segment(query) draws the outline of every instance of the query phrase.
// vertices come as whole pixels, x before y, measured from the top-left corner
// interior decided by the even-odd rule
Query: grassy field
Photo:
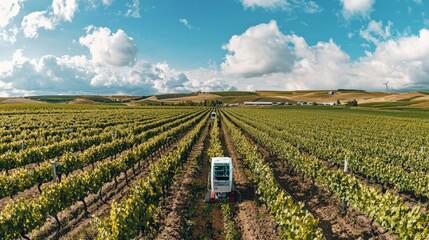
[[[329,92],[331,90],[316,90],[318,91],[312,90],[303,90],[301,91],[257,91],[258,94],[262,96],[283,96],[281,95],[290,96],[295,95],[312,94],[325,94]]]
[[[141,99],[144,97],[138,96],[109,96],[87,95],[47,95],[45,96],[35,96],[25,97],[28,99],[50,103],[67,103],[71,102],[72,103],[81,102],[84,104],[91,104],[92,102],[97,103],[111,104],[116,103],[124,103]]]
[[[229,96],[223,97],[219,100],[222,101],[224,103],[240,103],[248,101],[257,101],[261,97],[257,95],[254,96]]]
[[[225,91],[223,92],[210,92],[213,94],[225,97],[234,96],[255,96],[259,94],[257,92],[243,91]]]
[[[156,96],[158,100],[162,100],[174,98],[179,98],[183,97],[196,96],[199,94],[197,93],[177,93],[173,94],[166,94],[156,95]]]
[[[397,109],[401,107],[404,107],[419,103],[421,102],[409,101],[397,101],[395,102],[378,102],[370,103],[360,104],[361,107],[365,107],[380,108],[393,108]]]
[[[42,101],[50,103],[63,103],[74,100],[79,97],[75,96],[69,96],[63,95],[59,95],[57,96],[38,96],[26,97],[29,99],[40,101]]]

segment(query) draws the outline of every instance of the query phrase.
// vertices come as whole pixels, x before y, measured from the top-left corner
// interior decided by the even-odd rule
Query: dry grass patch
[[[69,104],[100,104],[100,103],[90,100],[83,98],[77,98],[69,102],[67,103]]]
[[[199,94],[194,96],[190,96],[175,98],[166,99],[163,101],[168,102],[177,102],[186,101],[201,102],[205,100],[214,100],[222,98],[218,95],[213,94],[209,93],[199,93]]]
[[[30,99],[24,98],[7,98],[2,101],[0,101],[0,103],[5,104],[31,104],[46,103],[44,102],[38,101]]]

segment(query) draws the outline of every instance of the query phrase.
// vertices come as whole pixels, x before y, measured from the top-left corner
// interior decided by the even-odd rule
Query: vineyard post
[[[347,173],[348,171],[348,162],[349,160],[347,156],[345,156],[344,161],[344,172]]]
[[[20,150],[23,150],[24,148],[24,143],[22,140],[20,143]]]
[[[53,180],[55,182],[57,182],[57,174],[56,167],[57,165],[55,161],[51,161],[52,166],[52,170]]]
[[[114,138],[115,140],[116,134],[115,133],[111,133],[112,141],[113,142]],[[112,155],[111,156],[111,161],[113,161],[114,154]]]
[[[424,151],[425,147],[423,146],[422,145],[420,149],[422,154],[424,153]]]
[[[345,156],[344,161],[344,173],[346,173],[347,175],[348,169],[348,163],[349,161],[348,156]],[[347,207],[347,203],[344,199],[342,205],[344,210],[344,214],[347,214],[348,206]]]

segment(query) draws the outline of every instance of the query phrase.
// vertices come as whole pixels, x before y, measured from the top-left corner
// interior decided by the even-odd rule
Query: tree
[[[347,106],[358,106],[358,103],[356,99],[353,99],[355,100],[349,101],[347,102]]]

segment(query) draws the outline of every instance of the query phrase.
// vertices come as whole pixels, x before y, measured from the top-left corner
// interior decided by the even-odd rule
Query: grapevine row
[[[281,133],[281,136],[289,142],[293,143],[293,145],[322,159],[325,159],[336,166],[343,167],[345,157],[349,159],[348,169],[352,172],[363,176],[367,178],[371,181],[379,183],[389,187],[393,185],[398,190],[404,192],[413,192],[429,198],[429,176],[423,172],[410,172],[400,166],[394,164],[387,158],[376,158],[363,155],[363,150],[355,151],[336,145],[330,148],[326,140],[302,137],[302,135],[293,135],[290,130],[278,125],[274,119],[273,128],[265,126],[264,129],[272,134],[277,134]],[[240,120],[255,127],[257,122],[263,122],[254,118],[246,118],[241,115]],[[427,161],[420,160],[420,165],[427,165]],[[410,161],[417,165],[415,161]]]
[[[318,219],[314,218],[311,213],[303,208],[304,204],[300,202],[296,203],[279,185],[275,178],[269,165],[264,161],[264,157],[258,152],[257,147],[250,143],[238,128],[237,128],[225,117],[222,118],[231,136],[235,146],[238,152],[241,156],[246,167],[250,170],[253,183],[257,186],[257,193],[261,201],[265,203],[270,213],[274,218],[281,231],[283,239],[323,239],[322,230],[318,226]]]
[[[429,157],[429,152],[422,149],[427,143],[429,139],[426,133],[429,129],[422,120],[405,121],[381,119],[367,116],[363,119],[357,117],[353,117],[353,124],[344,124],[341,120],[341,116],[335,116],[336,120],[327,119],[328,113],[317,115],[318,118],[313,120],[317,125],[308,125],[313,118],[306,116],[306,121],[299,120],[299,118],[288,112],[282,112],[277,115],[271,115],[272,111],[266,110],[262,111],[254,111],[245,117],[252,119],[259,117],[266,118],[266,116],[271,116],[269,120],[273,122],[273,127],[290,133],[290,137],[311,144],[316,143],[324,146],[315,148],[320,149],[334,148],[337,151],[333,157],[338,157],[343,159],[345,154],[351,154],[353,159],[370,158],[400,167],[406,170],[428,173],[429,167],[427,160]],[[383,122],[383,125],[377,124],[377,122]],[[299,116],[304,114],[300,112]]]
[[[0,137],[3,142],[11,142],[12,140],[29,139],[27,138],[41,137],[45,138],[51,136],[67,134],[70,129],[77,129],[81,130],[89,128],[104,128],[123,123],[130,123],[141,118],[134,115],[129,116],[124,114],[124,112],[120,112],[121,118],[117,120],[117,116],[111,113],[107,116],[102,115],[102,112],[96,111],[98,112],[88,112],[88,116],[79,112],[77,116],[69,112],[58,114],[37,115],[37,118],[29,116],[26,112],[24,115],[17,115],[0,122]],[[148,119],[152,117],[144,117]]]
[[[157,122],[144,125],[139,128],[142,130],[150,129],[137,136],[128,137],[120,139],[100,145],[92,147],[77,155],[67,153],[63,155],[57,163],[57,172],[59,176],[70,173],[75,170],[80,169],[88,165],[117,154],[158,134],[169,128],[174,127],[196,116],[198,114],[192,114],[185,118],[178,119],[170,123],[166,123],[166,120],[158,120]],[[4,172],[0,174],[0,198],[13,195],[17,193],[25,190],[39,183],[39,191],[41,184],[52,180],[52,176],[51,171],[52,167],[50,162],[43,162],[42,164],[32,169],[21,168],[17,169],[7,176]]]
[[[90,193],[94,194],[98,192],[104,184],[111,181],[122,173],[133,167],[137,163],[149,156],[162,146],[177,138],[191,127],[203,117],[200,116],[169,130],[130,150],[125,152],[119,157],[112,161],[105,161],[98,165],[93,169],[87,170],[77,175],[63,179],[60,183],[42,186],[43,193],[38,197],[30,201],[22,198],[8,203],[0,214],[0,239],[15,239],[43,225],[48,215],[53,216],[57,219],[57,214],[61,211],[71,206],[77,201],[84,201],[84,198]]]
[[[229,203],[222,203],[221,207],[222,211],[224,227],[223,230],[224,230],[225,240],[235,240],[240,239],[240,235],[236,227],[236,225],[233,219],[232,209],[230,208]],[[210,138],[208,152],[207,150],[209,159],[211,159],[214,157],[219,157],[224,156],[224,151],[223,151],[220,139],[220,134],[217,117],[212,123],[212,128],[210,132]]]
[[[363,213],[369,218],[377,222],[383,227],[389,231],[396,234],[402,239],[426,239],[429,235],[428,215],[421,213],[421,206],[417,205],[412,208],[408,207],[404,202],[402,198],[389,191],[382,193],[379,190],[364,184],[354,176],[346,174],[342,171],[331,169],[324,165],[322,161],[314,156],[301,153],[298,148],[292,145],[282,137],[282,131],[276,134],[272,131],[268,131],[269,127],[262,123],[254,123],[259,126],[256,128],[228,114],[228,116],[232,121],[249,134],[260,144],[267,148],[273,154],[277,155],[279,159],[290,165],[296,171],[304,175],[318,184],[330,192],[336,197],[350,206],[354,207]]]
[[[52,144],[47,146],[29,148],[19,152],[8,152],[0,156],[0,170],[9,170],[13,168],[24,166],[31,163],[40,163],[46,160],[56,157],[60,155],[66,151],[74,151],[87,149],[93,145],[96,145],[109,142],[112,140],[111,132],[105,132],[99,135],[79,138],[71,140],[67,140],[57,143]]]
[[[142,117],[142,118],[131,120],[133,121],[112,121],[112,124],[110,126],[106,126],[93,128],[79,128],[73,127],[67,130],[63,129],[57,130],[50,128],[44,129],[40,131],[22,132],[23,137],[14,139],[10,138],[8,139],[2,138],[2,143],[0,143],[0,154],[4,154],[8,151],[19,152],[22,148],[22,147],[26,148],[38,146],[42,146],[65,140],[70,140],[74,138],[77,138],[95,135],[112,129],[136,123],[136,121],[141,122],[145,122],[157,119],[153,117]]]
[[[175,149],[159,159],[155,163],[150,166],[150,172],[148,176],[135,183],[130,192],[128,197],[119,202],[114,202],[111,208],[109,217],[107,217],[98,221],[98,232],[97,239],[101,239],[105,240],[112,239],[130,239],[147,230],[154,222],[154,215],[159,202],[167,193],[179,168],[187,159],[192,147],[197,140],[207,120],[208,115],[199,124],[180,141]]]

